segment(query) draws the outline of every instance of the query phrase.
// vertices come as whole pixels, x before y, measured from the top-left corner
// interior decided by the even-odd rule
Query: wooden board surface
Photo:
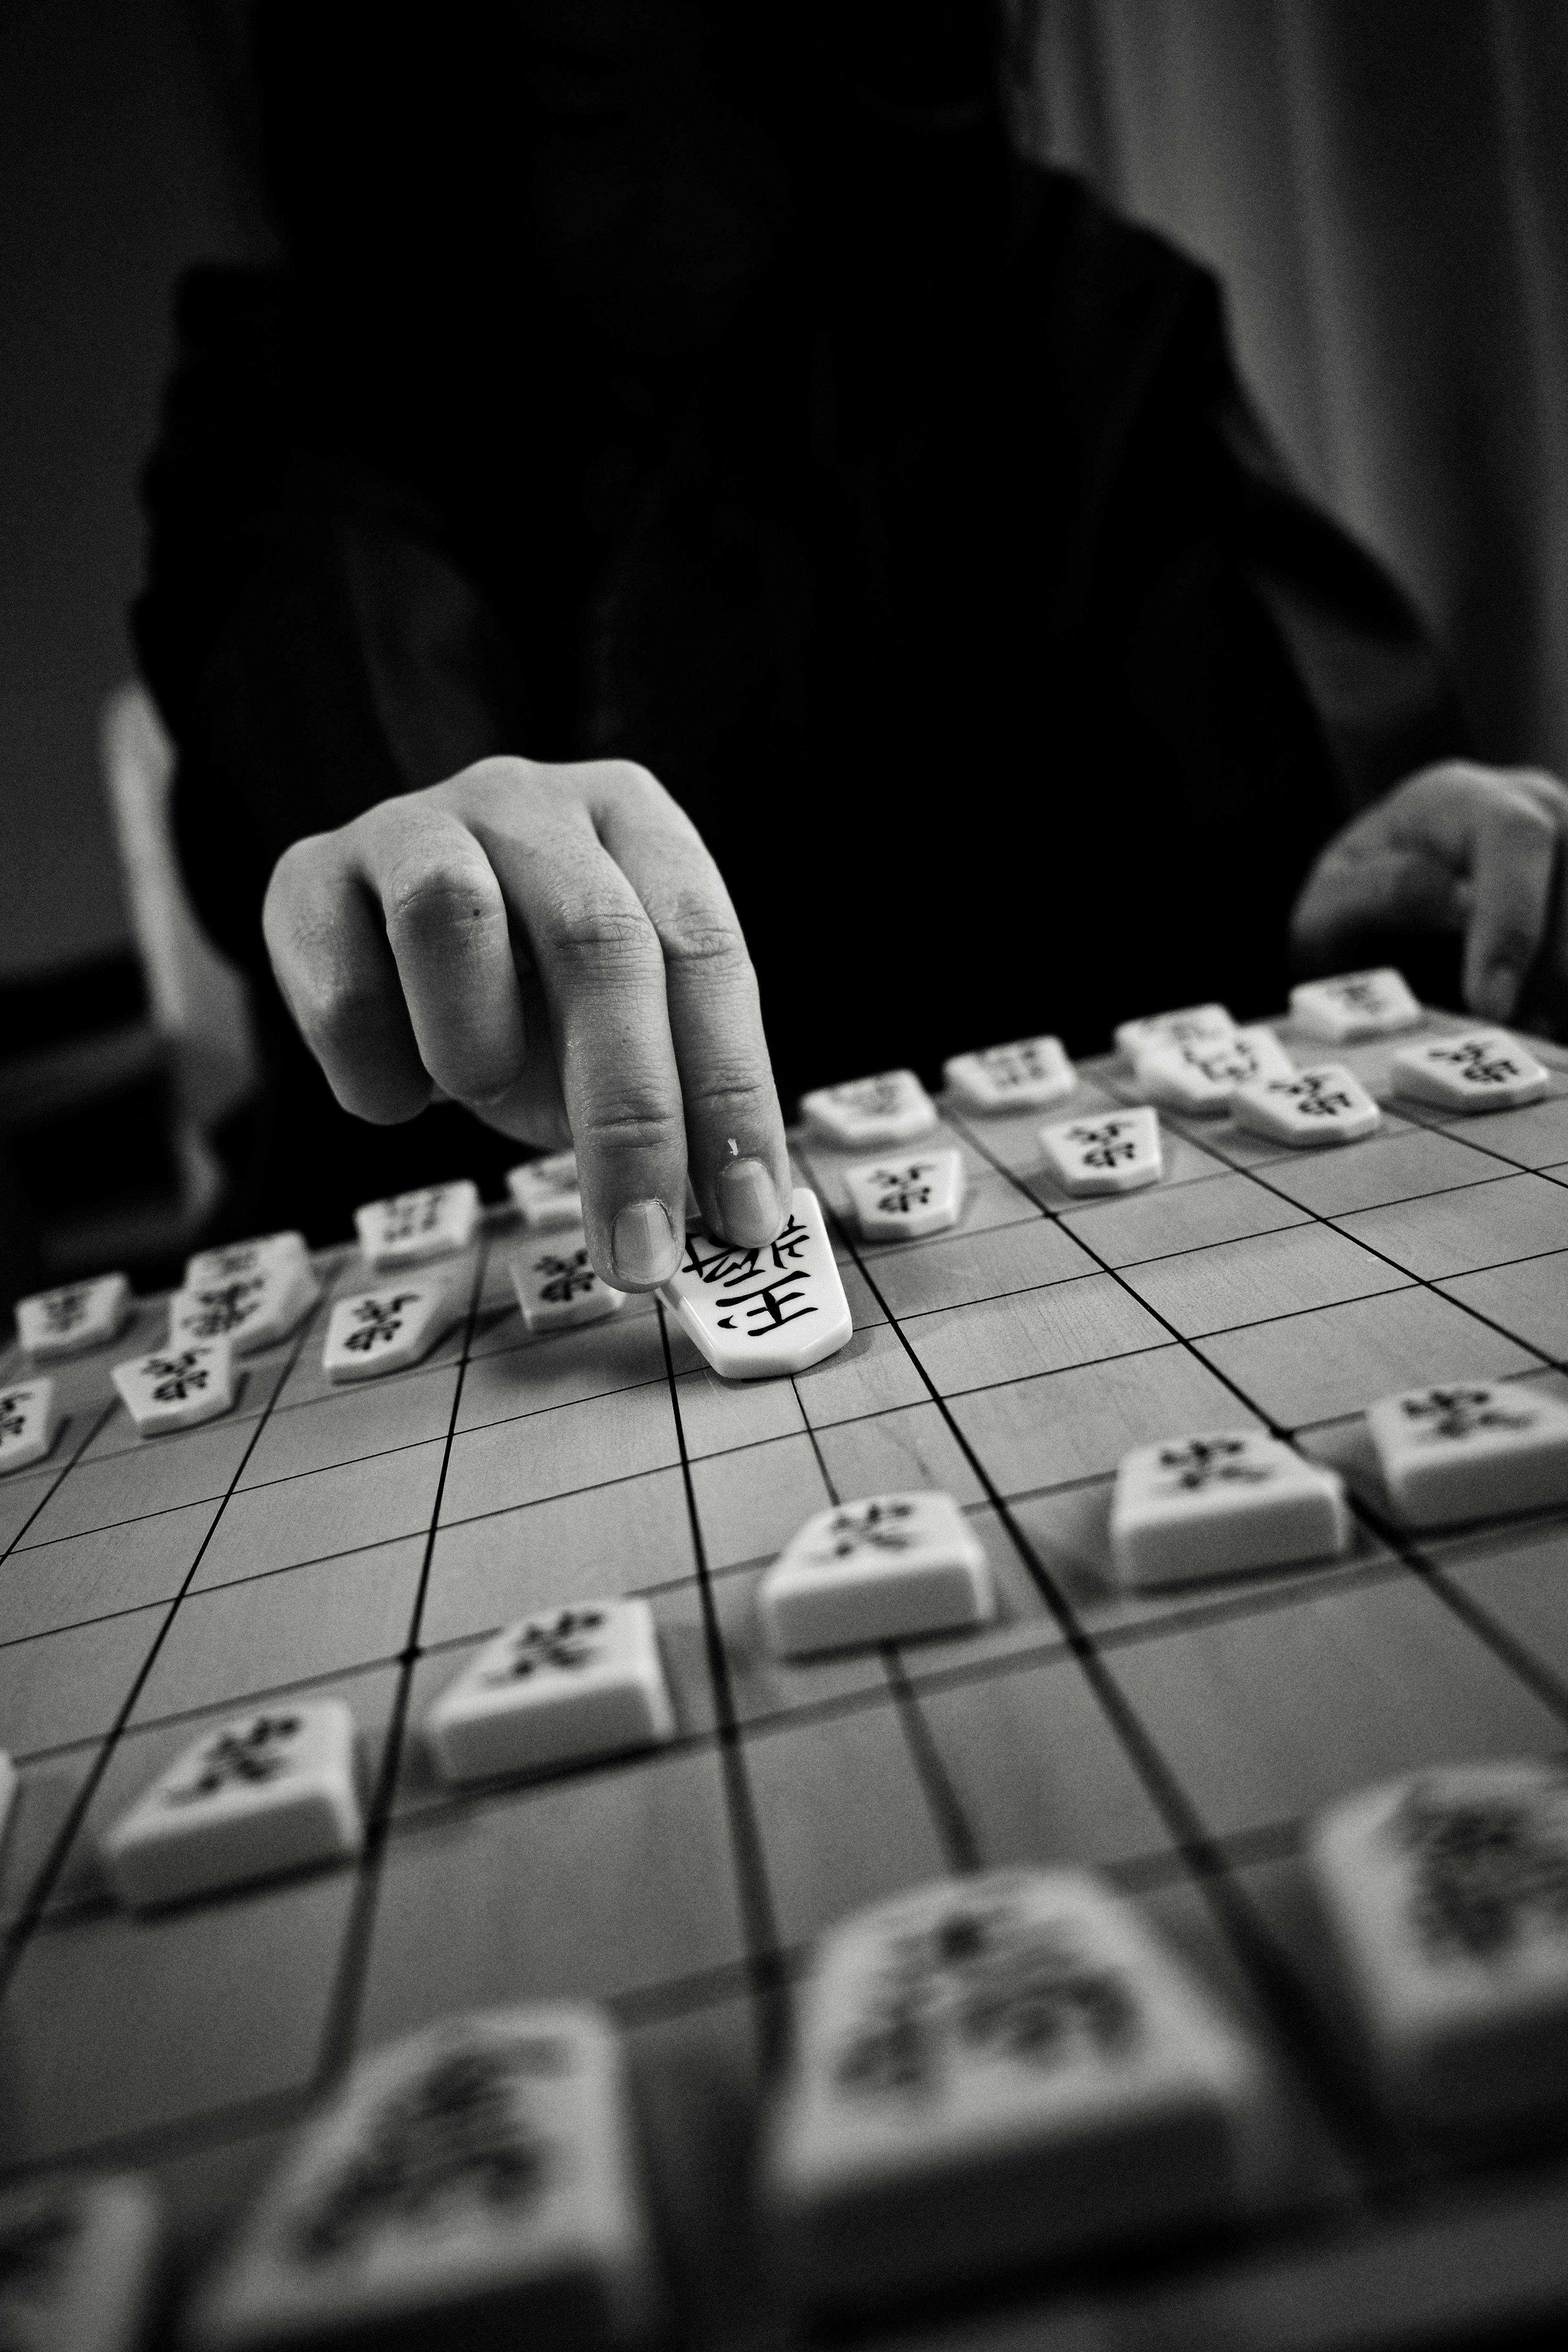
[[[1405,1106],[1365,1144],[1312,1154],[1275,1152],[1226,1120],[1167,1119],[1168,1181],[1127,1199],[1073,1203],[1043,1170],[1034,1117],[946,1119],[971,1178],[962,1225],[925,1243],[869,1247],[835,1228],[858,1328],[847,1349],[795,1381],[725,1388],[652,1301],[585,1330],[527,1339],[504,1267],[515,1228],[497,1211],[469,1257],[467,1317],[424,1367],[343,1393],[320,1374],[324,1303],[293,1341],[247,1362],[235,1413],[194,1433],[140,1442],[110,1394],[107,1365],[163,1336],[153,1301],[111,1349],[58,1369],[68,1417],[48,1464],[0,1482],[0,1740],[18,1759],[21,1791],[0,1863],[0,2168],[15,2176],[60,2161],[144,2167],[168,2198],[184,2265],[197,2261],[353,2051],[466,2003],[585,1992],[608,2001],[628,2036],[651,2181],[687,2336],[704,2346],[763,2346],[784,2336],[743,2198],[751,2122],[788,2032],[790,1987],[810,1937],[845,1910],[940,1873],[1015,1861],[1092,1863],[1136,1895],[1257,2033],[1271,2058],[1271,2129],[1244,2224],[1157,2261],[1116,2259],[911,2318],[895,2340],[972,2347],[1404,2344],[1568,2304],[1568,2143],[1501,2166],[1408,2146],[1366,2094],[1300,1864],[1305,1817],[1363,1781],[1443,1758],[1558,1752],[1568,1744],[1568,1512],[1412,1541],[1392,1524],[1358,1415],[1380,1392],[1465,1372],[1563,1385],[1568,1359],[1568,1076],[1553,1054],[1552,1096],[1533,1108],[1461,1121]],[[109,1903],[94,1853],[97,1834],[203,1724],[257,1698],[341,1694],[361,1730],[374,1827],[362,1864],[132,1921]],[[417,1731],[427,1701],[502,1622],[566,1598],[637,1592],[654,1606],[680,1727],[668,1751],[454,1796],[431,1776]],[[1356,1549],[1344,1562],[1127,1596],[1108,1573],[1109,1479],[1124,1447],[1223,1423],[1263,1423],[1347,1471],[1358,1501]],[[1003,1613],[984,1632],[801,1665],[764,1654],[751,1608],[760,1570],[813,1509],[877,1489],[927,1484],[958,1496],[993,1561]],[[844,1156],[802,1144],[798,1172],[842,1213]],[[1124,1069],[1093,1066],[1074,1108],[1132,1097]],[[1382,1093],[1388,1046],[1342,1055]],[[363,1278],[346,1251],[322,1262],[330,1296]]]

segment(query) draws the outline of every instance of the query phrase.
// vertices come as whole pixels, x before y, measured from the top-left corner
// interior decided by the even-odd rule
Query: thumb
[[[1358,937],[1403,929],[1463,931],[1468,919],[1472,897],[1469,882],[1440,857],[1423,848],[1367,841],[1363,846],[1349,834],[1325,850],[1308,880],[1292,916],[1291,938],[1298,955],[1310,962],[1331,962]]]

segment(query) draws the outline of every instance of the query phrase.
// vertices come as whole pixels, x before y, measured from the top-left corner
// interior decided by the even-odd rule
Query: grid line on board
[[[487,1232],[476,1258],[447,1423],[405,1645],[397,1659],[398,1676],[376,1780],[366,1815],[364,1845],[356,1865],[353,1899],[339,1950],[337,1968],[321,2029],[315,2078],[318,2088],[331,2082],[346,2066],[353,2051],[363,1992],[380,1890],[387,1827],[400,1775],[412,1680],[418,1655],[417,1641],[471,1340],[485,1285],[492,1238]]]
[[[668,1390],[674,1416],[704,1636],[704,1651],[713,1702],[726,1825],[745,1942],[745,1963],[758,2058],[765,2067],[787,2032],[787,2020],[781,2007],[777,1957],[780,1941],[763,1841],[743,1748],[728,1656],[713,1592],[706,1544],[686,1436],[666,1309],[660,1301],[658,1312]]]
[[[1257,1989],[1292,2062],[1300,2092],[1319,2112],[1363,2171],[1375,2175],[1386,2168],[1391,2151],[1389,2128],[1318,2012],[1310,1993],[1278,1947],[1244,1890],[1237,1886],[1206,1826],[1166,1759],[1109,1671],[1058,1579],[1013,1512],[913,1350],[860,1254],[858,1244],[847,1223],[834,1213],[833,1222],[862,1276],[904,1344],[1048,1609],[1062,1627],[1066,1643],[1121,1748],[1192,1871],[1192,1876]]]
[[[192,1583],[228,1501],[270,1413],[277,1389],[259,1415],[237,1463],[225,1496],[174,1599],[164,1605],[163,1622],[153,1639],[110,1727],[102,1737],[97,1754],[47,1851],[20,1908],[0,1940],[0,2003],[25,1948],[36,1933],[55,1883],[66,1861],[112,1756]],[[315,1318],[310,1318],[291,1345],[288,1361],[291,1370]]]

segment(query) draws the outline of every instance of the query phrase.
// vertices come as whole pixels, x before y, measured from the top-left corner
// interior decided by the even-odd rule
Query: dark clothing
[[[461,105],[420,52],[382,57],[367,100],[356,51],[301,63],[287,44],[262,87],[280,267],[192,271],[178,293],[179,365],[145,484],[153,545],[136,643],[179,751],[175,822],[189,884],[207,929],[257,979],[274,1107],[251,1168],[268,1216],[339,1231],[353,1201],[414,1175],[495,1171],[517,1150],[455,1136],[449,1112],[395,1136],[338,1114],[270,989],[258,918],[272,862],[291,841],[498,751],[556,761],[620,753],[649,765],[695,818],[728,880],[754,955],[782,1094],[905,1061],[933,1076],[946,1054],[1047,1028],[1092,1051],[1119,1017],[1213,994],[1252,1015],[1283,999],[1288,911],[1318,848],[1353,809],[1462,740],[1443,668],[1406,600],[1369,557],[1290,489],[1237,386],[1215,282],[1154,236],[1114,221],[1071,177],[1016,163],[990,119],[934,143],[866,132],[877,168],[846,181],[858,135],[829,123],[837,208],[677,323],[650,325],[648,362],[535,285],[509,199],[508,151],[462,135]]]

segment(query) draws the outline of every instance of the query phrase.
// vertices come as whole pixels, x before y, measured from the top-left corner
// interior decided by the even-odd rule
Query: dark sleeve
[[[1203,550],[1209,579],[1228,578],[1234,596],[1250,603],[1294,677],[1334,780],[1339,813],[1347,816],[1420,766],[1467,749],[1465,723],[1445,656],[1408,596],[1367,549],[1298,489],[1250,402],[1232,359],[1224,296],[1216,280],[1152,233],[1116,221],[1073,180],[1043,174],[1056,216],[1063,336],[1073,353],[1070,398],[1078,411],[1072,426],[1086,452],[1079,520],[1088,573],[1096,576],[1098,553],[1136,543],[1157,563],[1161,540]],[[1099,595],[1114,596],[1116,583],[1100,569]]]
[[[391,424],[356,396],[331,341],[281,268],[202,268],[188,273],[176,293],[177,362],[142,489],[149,523],[147,584],[132,614],[138,657],[177,750],[174,820],[183,865],[197,911],[215,941],[248,970],[265,969],[259,912],[273,863],[295,838],[338,825],[386,795],[428,783],[518,740],[506,644],[452,534],[439,491]]]

